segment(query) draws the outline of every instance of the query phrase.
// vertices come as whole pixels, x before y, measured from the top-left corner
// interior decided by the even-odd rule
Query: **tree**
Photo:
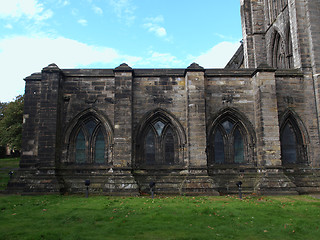
[[[16,100],[7,104],[5,104],[1,103],[0,114],[0,145],[4,146],[8,146],[12,149],[16,150],[20,150],[21,148],[22,125],[23,117],[23,109],[24,97],[20,95],[20,96],[16,97]]]
[[[3,118],[3,114],[4,110],[8,104],[9,103],[4,102],[0,102],[0,120]]]

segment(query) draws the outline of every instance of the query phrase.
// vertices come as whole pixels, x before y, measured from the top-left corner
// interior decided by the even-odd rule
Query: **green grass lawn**
[[[115,197],[97,196],[86,198],[79,196],[61,196],[52,195],[48,196],[0,196],[0,239],[73,239],[77,240],[84,239],[307,239],[320,239],[320,200],[307,196],[267,197],[258,197],[250,196],[241,201],[235,197],[228,196],[224,197],[158,197],[153,200],[148,197]]]
[[[9,171],[17,169],[19,166],[19,162],[20,158],[3,158],[5,159],[0,159],[0,191],[5,189],[9,180]]]

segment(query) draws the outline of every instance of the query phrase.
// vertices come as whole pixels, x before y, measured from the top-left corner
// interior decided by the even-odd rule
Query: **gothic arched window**
[[[107,162],[108,158],[107,143],[106,139],[106,134],[102,126],[101,122],[94,117],[86,117],[88,118],[81,119],[76,126],[74,132],[76,133],[73,138],[71,138],[71,154],[73,157],[75,163],[81,164],[88,163],[103,164]]]
[[[253,127],[249,120],[241,113],[237,109],[229,108],[221,110],[208,126],[207,150],[208,160],[208,168],[213,167],[217,164],[223,164],[221,165],[232,164],[242,165],[245,164],[255,164],[255,155],[254,148],[256,140]]]
[[[213,135],[213,163],[218,164],[225,164],[229,163],[240,164],[245,163],[245,154],[244,137],[242,132],[240,128],[241,128],[240,123],[235,121],[231,119],[224,119],[223,121],[219,122],[215,128]]]
[[[273,67],[279,68],[281,69],[286,68],[286,56],[285,49],[286,51],[285,43],[281,36],[277,31],[275,34],[273,45],[272,53]]]
[[[288,30],[286,36],[287,37],[282,37],[279,32],[275,31],[273,41],[271,45],[272,46],[271,51],[271,56],[272,66],[275,68],[284,69],[289,68],[293,68],[293,61],[292,42],[291,37],[290,30]]]
[[[178,144],[177,141],[177,137],[175,133],[172,128],[171,124],[165,122],[161,120],[157,120],[157,121],[150,123],[148,127],[147,134],[145,135],[144,146],[144,162],[148,165],[173,165],[178,163],[177,155],[177,148]]]
[[[292,126],[290,122],[287,122],[286,125],[285,125],[281,135],[281,149],[282,159],[284,163],[296,163],[297,161],[297,145],[296,136]]]
[[[283,122],[280,129],[281,156],[283,164],[288,164],[307,163],[307,147],[305,141],[305,137],[306,133],[299,130],[304,128],[302,123],[298,124],[298,122],[295,117],[293,113],[290,112],[286,114],[287,116]]]

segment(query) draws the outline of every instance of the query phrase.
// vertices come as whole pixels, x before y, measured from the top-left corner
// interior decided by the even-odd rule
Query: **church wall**
[[[315,105],[314,91],[312,82],[310,76],[297,72],[295,73],[289,70],[283,70],[278,72],[276,76],[277,98],[280,124],[283,115],[289,110],[296,114],[295,116],[301,124],[301,131],[304,132],[305,138],[305,142],[307,149],[307,155],[306,164],[309,164],[311,166],[319,166],[319,141],[318,122],[317,113]]]
[[[37,159],[38,151],[39,117],[40,100],[41,78],[40,74],[35,74],[26,79],[25,95],[24,102],[23,128],[22,141],[21,164],[20,162],[21,167],[28,167],[36,163]]]
[[[64,70],[65,78],[63,89],[63,110],[62,108],[63,124],[62,128],[63,138],[60,140],[64,142],[61,158],[62,162],[68,162],[67,148],[69,139],[66,138],[65,132],[72,130],[70,128],[73,121],[77,116],[81,116],[85,110],[92,108],[105,117],[113,124],[114,122],[114,101],[115,87],[113,73],[93,73],[97,70],[92,70],[93,76],[84,76],[75,71]]]
[[[225,108],[229,107],[234,108],[245,115],[250,121],[254,126],[254,120],[253,91],[252,80],[250,76],[251,72],[247,71],[248,76],[238,76],[234,75],[226,76],[208,76],[207,79],[206,94],[207,116],[207,124],[209,124],[209,121],[220,111]]]
[[[145,118],[149,113],[157,109],[161,109],[173,115],[177,119],[184,129],[187,129],[186,112],[186,105],[187,97],[185,85],[185,79],[183,75],[177,76],[168,75],[158,76],[135,76],[133,83],[133,143],[135,149],[139,136],[137,130],[146,119]],[[133,157],[133,163],[137,160],[135,154]],[[183,159],[184,164],[187,164],[187,159]]]
[[[185,113],[186,99],[187,97],[185,89],[185,80],[184,76],[175,77],[169,76],[164,76],[160,77],[135,77],[133,85],[133,109],[134,115],[133,122],[134,130],[139,124],[147,113],[155,109],[160,108],[168,111],[175,115],[175,116],[185,128],[187,127],[186,120],[186,111]]]
[[[133,69],[125,63],[114,69],[60,69],[54,63],[25,79],[26,84],[21,163],[20,169],[7,186],[11,192],[82,192],[84,188],[83,179],[92,179],[92,191],[108,194],[134,195],[148,191],[149,181],[156,181],[158,190],[166,194],[201,194],[234,193],[238,191],[235,183],[241,179],[244,191],[266,194],[290,194],[320,192],[319,110],[320,94],[319,59],[320,33],[319,29],[320,5],[318,0],[241,0],[241,10],[243,37],[243,66],[247,69],[205,69],[195,63],[184,69]],[[96,119],[95,133],[91,133],[85,125]],[[96,162],[95,150],[100,149],[104,139],[102,157]],[[148,141],[158,149],[148,148],[144,141],[149,133],[151,137]],[[159,133],[155,123],[166,125],[167,129]],[[76,162],[76,152],[85,156]],[[146,163],[147,156],[151,151],[149,158],[156,159]],[[99,136],[100,148],[95,145]],[[87,136],[78,139],[79,133]],[[78,143],[83,144],[78,148],[74,147]],[[288,142],[281,137],[288,136]]]

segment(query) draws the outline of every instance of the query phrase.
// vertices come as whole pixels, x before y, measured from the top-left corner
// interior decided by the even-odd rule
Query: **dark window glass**
[[[228,134],[230,134],[230,133],[232,129],[234,124],[227,120],[228,121],[223,122],[222,125]]]
[[[174,139],[173,132],[171,128],[169,128],[166,133],[164,141],[165,141],[165,163],[168,164],[174,164]]]
[[[158,136],[161,136],[164,126],[165,126],[164,123],[163,123],[160,121],[159,121],[155,123],[154,126],[158,134]]]
[[[101,130],[102,129],[100,129],[97,135],[95,145],[95,163],[104,163],[105,161],[105,143],[104,136]]]
[[[281,139],[281,148],[282,160],[286,163],[296,163],[297,159],[296,142],[296,137],[294,132],[290,123],[287,123],[284,128],[282,132]]]
[[[76,154],[75,158],[77,163],[85,163],[86,161],[86,146],[85,137],[82,131],[83,130],[80,130],[76,138]]]
[[[215,163],[224,163],[225,154],[224,149],[224,143],[222,135],[220,131],[221,130],[217,130],[214,137],[214,155]]]
[[[85,124],[86,128],[89,133],[90,136],[90,138],[96,126],[96,123],[92,120],[91,120]]]
[[[237,163],[243,163],[244,161],[244,149],[243,138],[238,128],[234,131],[234,162]]]
[[[155,135],[153,130],[151,129],[150,129],[146,137],[145,144],[145,155],[146,163],[150,165],[153,164],[155,164]]]

